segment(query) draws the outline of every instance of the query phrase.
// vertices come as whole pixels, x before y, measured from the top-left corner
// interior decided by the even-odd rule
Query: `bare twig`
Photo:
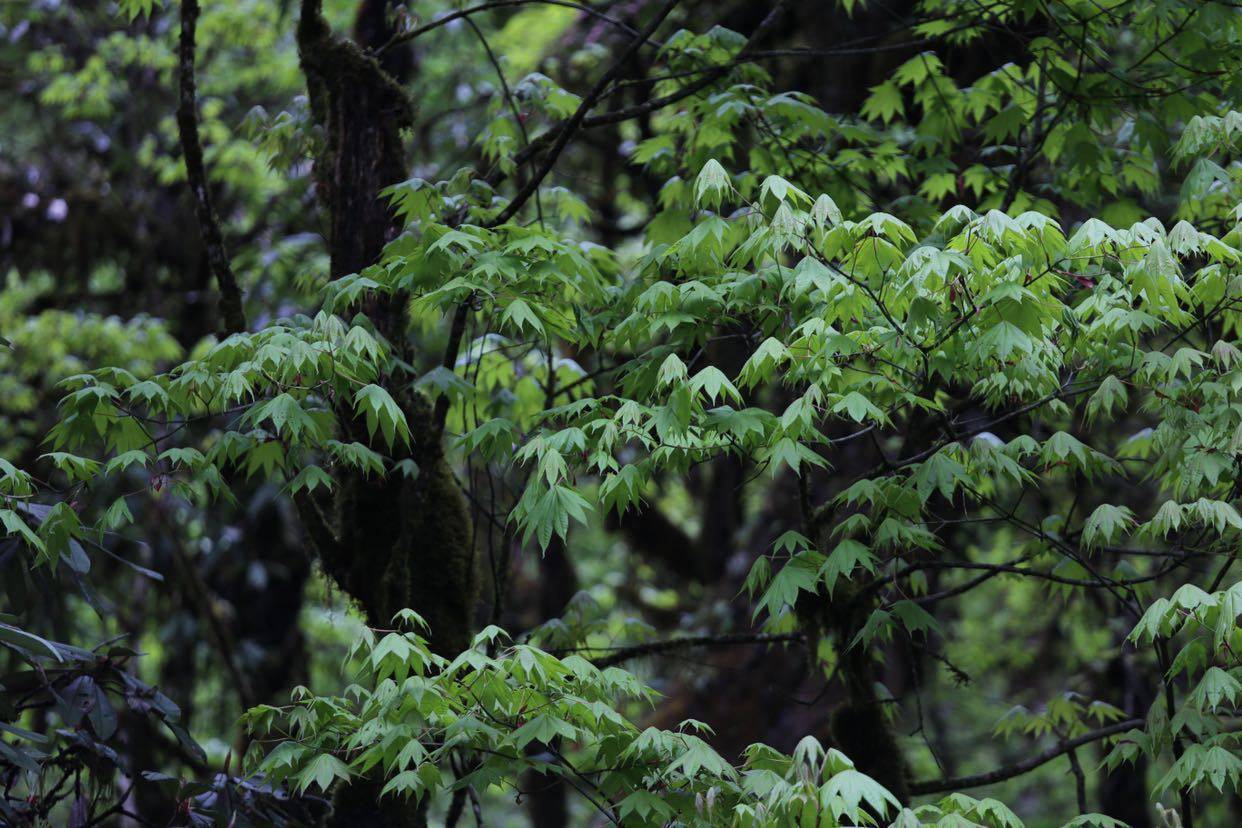
[[[1074,749],[1067,751],[1067,756],[1071,769],[1076,781],[1076,796],[1079,814],[1086,814],[1089,812],[1087,803],[1086,784],[1086,776]]]
[[[932,794],[949,791],[958,791],[993,784],[1025,774],[1062,755],[1084,745],[1143,726],[1144,719],[1127,719],[1089,732],[1073,739],[1062,741],[1057,745],[1035,754],[1017,763],[984,773],[966,776],[911,782],[910,793],[916,795]]]
[[[195,74],[195,42],[197,21],[200,11],[198,0],[183,0],[181,10],[181,24],[179,46],[179,86],[180,102],[176,116],[189,185],[194,195],[199,227],[206,250],[209,266],[216,279],[220,293],[220,307],[225,329],[229,333],[245,331],[246,323],[240,290],[232,270],[210,194],[198,125]]]
[[[552,5],[571,8],[622,29],[630,34],[637,35],[638,31],[623,22],[586,5],[568,0],[493,0],[447,13],[423,25],[396,34],[376,50],[377,55],[382,54],[393,46],[413,40],[426,33],[461,18],[468,19],[471,15],[495,9],[532,4]]]
[[[667,0],[643,29],[627,46],[583,98],[575,112],[557,130],[556,138],[542,166],[521,189],[510,203],[491,224],[497,226],[505,223],[515,215],[537,189],[555,165],[560,155],[576,134],[587,114],[609,87],[612,82],[623,70],[633,55],[675,8],[681,0]]]
[[[669,94],[634,105],[583,118],[579,125],[579,129],[589,129],[628,121],[657,111],[687,98],[708,87],[726,75],[733,66],[745,61],[754,52],[754,48],[783,16],[790,0],[777,0],[768,14],[754,31],[733,60],[705,71],[702,77]],[[540,152],[561,133],[562,122],[534,139],[526,149],[517,153],[513,159],[516,165],[522,164],[534,154]],[[494,185],[504,176],[495,174],[487,179]]]
[[[467,298],[460,302],[455,310],[450,329],[448,342],[440,365],[452,373],[455,367],[470,308],[470,299]],[[451,402],[447,393],[443,393],[436,401],[433,413],[433,424],[436,434],[442,434]]]
[[[663,654],[685,649],[757,644],[803,643],[806,637],[801,633],[770,634],[766,633],[730,633],[724,634],[680,637],[666,640],[621,647],[581,647],[582,652],[607,652],[607,655],[591,659],[595,666],[602,668],[613,666],[641,657]],[[573,649],[560,652],[573,652]]]
[[[524,120],[505,77],[499,61],[483,33],[470,17],[465,17],[465,22],[475,34],[492,65],[499,82],[504,97],[522,137],[523,148],[529,146],[530,139]],[[543,221],[543,211],[538,190],[534,195],[537,213],[541,226]],[[519,186],[523,183],[519,180]]]

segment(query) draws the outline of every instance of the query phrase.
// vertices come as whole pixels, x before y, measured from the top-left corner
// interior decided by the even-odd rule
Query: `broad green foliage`
[[[641,728],[618,710],[622,699],[654,701],[655,691],[616,666],[601,670],[580,655],[558,656],[528,644],[511,644],[503,630],[490,626],[479,633],[470,648],[452,660],[433,654],[417,631],[400,629],[379,635],[368,630],[351,651],[347,666],[355,682],[338,697],[316,696],[299,687],[290,706],[254,708],[245,719],[256,736],[281,740],[257,765],[271,781],[286,781],[298,790],[322,789],[379,768],[388,780],[381,795],[419,799],[447,791],[509,784],[523,770],[564,779],[614,823],[630,826],[826,826],[891,825],[902,828],[930,825],[967,824],[997,828],[1021,828],[1023,823],[1000,802],[954,794],[935,804],[904,810],[888,790],[857,770],[846,756],[806,736],[788,756],[760,743],[750,746],[737,767],[720,757],[699,734],[711,735],[705,724],[687,720],[675,731]],[[452,779],[441,769],[456,755],[462,770]],[[399,618],[404,627],[417,629],[422,620],[411,612]],[[546,747],[540,752],[527,751],[532,742]],[[1109,824],[1077,821],[1070,825]]]
[[[1040,406],[1050,426],[1071,425],[1075,409],[1123,388],[1131,404],[1158,414],[1157,427],[1123,446],[1090,447],[1063,429],[1000,443],[982,426],[946,438],[911,457],[897,457],[842,492],[836,503],[860,510],[836,533],[868,537],[872,550],[935,548],[937,540],[922,527],[928,499],[961,497],[983,509],[1043,475],[1127,476],[1123,459],[1143,458],[1164,481],[1178,511],[1135,516],[1128,507],[1102,504],[1078,525],[1044,538],[1045,551],[1070,557],[1184,522],[1226,533],[1242,525],[1232,505],[1215,499],[1230,489],[1232,462],[1222,451],[1242,425],[1234,400],[1242,375],[1226,339],[1204,353],[1180,342],[1195,321],[1208,313],[1221,320],[1223,337],[1235,329],[1242,258],[1229,242],[1180,223],[1168,230],[1153,220],[1118,230],[1093,219],[1068,236],[1056,222],[1037,213],[977,215],[965,207],[947,212],[922,239],[893,215],[833,223],[827,197],[812,198],[780,179],[767,178],[731,222],[710,214],[685,236],[645,257],[642,282],[609,285],[586,252],[537,230],[424,229],[419,241],[404,236],[376,272],[335,283],[329,310],[364,291],[400,290],[416,296],[415,306],[446,307],[471,295],[499,325],[464,358],[468,380],[436,369],[414,385],[454,401],[463,444],[501,460],[521,441],[515,458],[533,471],[512,520],[542,543],[585,515],[585,475],[599,475],[598,498],[619,512],[639,503],[645,481],[658,471],[682,469],[720,452],[745,453],[771,472],[831,466],[833,447],[915,413],[942,413],[948,384],[971,386],[994,429],[1009,410]],[[295,490],[322,479],[302,466],[330,461],[378,471],[384,464],[369,448],[339,442],[338,415],[356,416],[390,448],[409,440],[410,425],[389,391],[374,381],[393,370],[388,346],[367,329],[325,312],[222,341],[169,374],[146,381],[121,368],[70,378],[48,457],[75,483],[135,465],[180,485],[183,474],[214,490],[226,467],[288,480]],[[635,354],[617,369],[617,393],[593,398],[580,383],[564,405],[546,411],[533,399],[489,390],[510,385],[521,356],[488,357],[516,346],[531,352],[552,336],[571,346]],[[757,348],[734,379],[708,365],[691,372],[680,355],[699,353],[706,323],[754,323]],[[232,424],[199,451],[167,447],[143,425],[145,419],[186,424],[224,413]],[[832,580],[872,558],[857,542],[837,545],[820,568]],[[767,386],[788,389],[782,409],[743,404]],[[86,444],[113,451],[111,458],[69,453]],[[546,378],[531,387],[558,395]],[[578,380],[580,370],[558,375],[557,382]]]
[[[120,538],[141,549],[144,505],[176,502],[200,516],[235,507],[261,485],[302,504],[341,494],[341,481],[417,481],[443,448],[450,480],[469,498],[475,546],[491,555],[492,614],[499,619],[513,550],[563,548],[580,530],[608,531],[723,457],[744,471],[735,488],[797,503],[767,511],[739,570],[743,610],[704,615],[805,644],[811,671],[884,728],[901,713],[874,669],[900,647],[954,664],[930,645],[950,640],[963,621],[946,603],[987,583],[1073,614],[1073,622],[1151,665],[1150,703],[1081,694],[1074,683],[981,726],[1024,746],[1043,739],[1052,752],[1014,773],[954,778],[930,762],[896,762],[901,799],[827,741],[807,734],[789,753],[755,743],[735,761],[713,749],[711,726],[689,719],[673,730],[643,724],[659,694],[635,675],[590,656],[604,625],[575,636],[511,639],[493,624],[462,653],[433,653],[411,606],[395,630],[366,630],[345,659],[346,689],[298,687],[290,704],[252,706],[245,795],[261,803],[285,789],[310,808],[351,783],[377,783],[385,799],[428,802],[514,790],[527,772],[562,780],[605,820],[625,826],[1023,826],[1005,803],[964,793],[1068,756],[1080,807],[1039,824],[1115,826],[1086,803],[1086,745],[1105,744],[1104,770],[1151,766],[1160,803],[1217,803],[1241,790],[1242,586],[1230,577],[1242,538],[1242,163],[1242,15],[1233,3],[923,0],[893,68],[846,113],[827,112],[807,93],[781,91],[747,38],[723,28],[674,31],[643,52],[653,74],[641,129],[613,103],[635,83],[622,79],[591,100],[553,80],[540,58],[576,18],[565,4],[520,11],[500,30],[501,59],[476,28],[501,88],[468,121],[478,166],[444,166],[438,134],[416,172],[381,191],[400,225],[374,265],[329,281],[295,240],[273,245],[276,275],[240,254],[254,329],[178,345],[164,319],[27,310],[51,286],[14,277],[0,309],[0,444],[0,553],[19,553],[31,572],[83,582],[101,553],[152,574],[112,548]],[[242,43],[204,67],[199,104],[213,182],[236,192],[224,221],[231,237],[260,232],[269,200],[300,213],[308,166],[331,140],[314,123],[280,4],[217,4],[202,17],[204,43]],[[34,733],[26,707],[0,720],[0,758],[34,781],[57,764],[56,745],[84,739],[106,756],[120,698],[198,752],[173,703],[124,669],[135,650],[84,650],[50,640],[0,613],[0,648],[37,675],[64,732]],[[117,78],[141,70],[170,85],[177,67],[163,2],[127,0],[118,9],[130,28],[105,38],[87,59],[50,44],[23,56],[42,105],[87,122],[124,118],[127,89]],[[579,107],[613,114],[630,153],[608,232],[595,227],[599,200],[549,177],[526,203],[511,202],[564,129],[594,128]],[[134,163],[162,187],[182,182],[171,110],[154,121]],[[1030,32],[1011,62],[952,65],[1015,31]],[[103,285],[126,284],[114,262],[90,277]],[[32,421],[56,391],[55,424]],[[603,47],[574,55],[594,72]],[[861,0],[839,4],[849,15],[871,10]]]
[[[1118,229],[1092,219],[1071,233],[1042,214],[952,209],[921,234],[891,214],[845,221],[827,196],[810,196],[783,179],[767,177],[746,196],[728,184],[729,220],[708,213],[682,239],[653,249],[630,284],[612,280],[578,246],[536,229],[430,225],[394,244],[381,267],[336,284],[327,311],[221,341],[170,373],[145,380],[118,368],[70,378],[48,457],[73,484],[99,486],[100,476],[140,468],[189,497],[228,492],[222,481],[233,471],[283,480],[291,491],[333,485],[321,466],[343,463],[375,475],[412,473],[358,442],[340,442],[339,416],[357,417],[381,447],[408,442],[412,426],[379,380],[395,371],[388,346],[366,327],[329,314],[361,291],[406,291],[428,309],[474,296],[498,327],[468,351],[464,375],[431,372],[414,385],[453,400],[463,448],[498,462],[510,456],[531,471],[511,520],[542,545],[597,504],[621,511],[637,505],[656,472],[683,470],[716,453],[744,453],[772,473],[830,468],[836,446],[911,416],[945,416],[949,385],[972,387],[981,423],[945,437],[912,456],[893,456],[821,508],[851,510],[825,549],[794,531],[751,574],[757,615],[786,628],[801,594],[832,593],[845,581],[884,587],[919,567],[917,551],[944,554],[927,524],[937,501],[994,514],[1041,480],[1129,478],[1129,461],[1160,480],[1170,500],[1149,515],[1110,503],[1042,527],[1015,519],[1028,536],[1008,566],[1013,572],[1130,593],[1160,571],[1158,559],[1101,570],[1096,554],[1131,542],[1158,546],[1193,529],[1196,549],[1231,548],[1242,522],[1229,502],[1236,478],[1231,446],[1242,424],[1237,398],[1242,376],[1228,339],[1193,349],[1185,336],[1205,314],[1220,320],[1222,338],[1236,331],[1240,260],[1235,232],[1219,238],[1181,223],[1167,229],[1153,220]],[[812,805],[847,825],[892,799],[833,754],[790,759],[760,748],[736,770],[691,734],[643,732],[611,711],[614,692],[644,693],[629,677],[518,646],[497,659],[474,649],[452,661],[431,655],[416,635],[394,633],[363,646],[366,678],[343,699],[307,698],[280,719],[292,741],[268,757],[264,769],[321,787],[381,765],[393,793],[430,793],[446,787],[437,761],[458,748],[484,752],[470,779],[497,780],[529,764],[568,774],[577,764],[614,769],[595,784],[624,820],[717,819],[703,801],[747,824],[776,824]],[[1239,646],[1237,588],[1209,595],[1190,585],[1150,606],[1135,632],[1137,642],[1167,637],[1192,623],[1205,628],[1170,665],[1199,682],[1175,715],[1127,735],[1114,757],[1159,756],[1177,735],[1194,736],[1156,791],[1237,784],[1236,736],[1219,717],[1242,691],[1230,645]],[[616,393],[594,398],[585,383],[550,411],[528,397],[488,393],[509,384],[521,357],[487,358],[524,340],[531,353],[552,337],[575,346],[632,354],[617,370]],[[1091,446],[1067,431],[1094,406],[1146,410],[1156,425],[1120,445]],[[691,368],[708,324],[753,323],[754,352],[733,378],[712,366]],[[936,630],[936,621],[916,601],[885,597],[848,647]],[[4,519],[54,562],[93,530],[71,510],[57,506],[30,530],[17,511]],[[582,746],[575,765],[526,759],[525,743],[557,737]],[[1045,415],[1042,431],[1002,441],[991,432],[1013,414],[1038,405]],[[1025,730],[1077,735],[1080,715],[1052,707]],[[196,421],[224,416],[227,424],[196,448],[167,442]],[[3,484],[16,495],[29,490],[29,479],[7,468]],[[710,196],[721,169],[709,164],[695,189]],[[252,718],[266,729],[277,711],[261,708]],[[102,447],[107,455],[72,454],[84,445]],[[102,520],[124,518],[121,505]]]
[[[28,307],[47,285],[10,278],[0,301],[0,321],[7,338],[0,350],[0,442],[4,456],[15,458],[38,447],[44,435],[36,432],[38,425],[32,415],[42,407],[56,404],[62,393],[55,385],[64,378],[103,364],[124,367],[146,377],[160,366],[183,356],[180,348],[160,321],[139,317],[128,321],[91,314],[84,316],[53,310],[27,316]]]
[[[1129,636],[1138,644],[1163,644],[1175,639],[1181,644],[1168,667],[1169,677],[1184,677],[1190,690],[1175,710],[1154,706],[1144,731],[1135,731],[1106,758],[1109,764],[1133,760],[1143,751],[1153,755],[1169,749],[1175,740],[1189,737],[1190,743],[1156,784],[1156,793],[1210,786],[1216,790],[1237,789],[1242,781],[1241,735],[1229,717],[1242,694],[1242,664],[1237,655],[1242,644],[1242,629],[1237,621],[1242,612],[1242,581],[1228,588],[1209,593],[1187,583],[1170,596],[1154,600]]]

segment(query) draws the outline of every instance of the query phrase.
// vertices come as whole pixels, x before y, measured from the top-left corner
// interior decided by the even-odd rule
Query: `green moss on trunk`
[[[301,495],[297,501],[304,525],[325,571],[359,603],[372,626],[387,627],[396,612],[409,607],[429,623],[432,649],[453,656],[470,643],[478,580],[470,514],[442,450],[440,430],[433,423],[430,406],[422,395],[406,391],[410,379],[398,372],[388,388],[405,412],[413,439],[406,456],[420,469],[414,478],[394,471],[385,477],[368,477],[353,470],[335,470],[336,489],[328,496]],[[401,131],[411,125],[413,106],[402,84],[356,42],[333,34],[322,15],[321,0],[303,0],[298,32],[299,52],[313,115],[322,134],[315,172],[320,197],[330,217],[329,247],[334,278],[359,271],[377,261],[400,227],[379,191],[407,177]],[[410,828],[426,825],[426,806],[381,797],[382,779],[373,774],[338,790],[330,825],[348,828]],[[373,297],[363,310],[403,363],[410,363],[406,314],[407,296]],[[348,439],[371,442],[364,428],[340,411]]]

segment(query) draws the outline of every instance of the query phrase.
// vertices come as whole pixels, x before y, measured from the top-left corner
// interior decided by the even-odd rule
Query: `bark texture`
[[[468,645],[479,584],[468,508],[443,453],[441,435],[428,400],[411,386],[411,378],[396,374],[387,389],[404,411],[412,437],[409,446],[393,460],[412,459],[419,471],[415,477],[394,473],[380,479],[337,469],[335,489],[329,497],[300,497],[298,511],[325,571],[360,604],[372,626],[388,627],[395,612],[409,607],[428,620],[432,649],[453,656]],[[379,62],[368,51],[384,33],[385,0],[363,0],[358,13],[357,41],[334,34],[322,16],[320,0],[304,0],[298,30],[299,53],[313,113],[323,138],[316,162],[316,187],[330,223],[329,245],[333,278],[359,271],[375,263],[400,227],[379,192],[407,175],[402,131],[413,124],[412,106],[400,79],[389,72],[408,70],[409,62]],[[367,777],[339,790],[330,826],[401,828],[426,825],[426,807],[379,796],[383,780]],[[412,362],[406,330],[406,297],[400,295],[372,300],[362,309],[404,363]],[[371,443],[363,424],[342,416],[347,439]],[[376,444],[374,448],[391,457],[395,450]]]
[[[442,653],[455,653],[468,644],[477,589],[477,577],[469,517],[463,498],[443,455],[440,430],[433,421],[430,403],[404,379],[393,380],[388,390],[404,411],[412,436],[406,455],[420,470],[414,478],[396,474],[380,479],[338,471],[338,489],[330,499],[303,499],[298,508],[325,569],[360,603],[373,625],[387,626],[396,611],[411,607],[430,622],[432,646]],[[324,135],[316,166],[316,183],[330,222],[331,274],[337,278],[374,264],[400,228],[379,191],[405,178],[406,164],[401,131],[412,124],[412,104],[403,87],[361,44],[333,33],[322,16],[319,0],[306,0],[298,29],[299,52],[314,116]],[[411,357],[406,333],[405,296],[375,299],[363,310],[404,361]],[[384,33],[375,27],[374,3],[365,2],[359,12],[359,32],[373,38]],[[348,438],[369,444],[369,436],[357,421],[346,421]],[[386,445],[375,448],[391,455]]]
[[[176,117],[189,184],[194,196],[198,221],[210,267],[217,280],[220,296],[220,310],[225,330],[231,334],[245,330],[246,324],[240,289],[232,270],[209,188],[198,126],[195,72],[196,42],[196,28],[200,10],[197,0],[183,0],[181,7],[181,26],[179,40],[179,106]]]

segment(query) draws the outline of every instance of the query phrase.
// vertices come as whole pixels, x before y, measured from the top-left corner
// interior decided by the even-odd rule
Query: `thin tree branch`
[[[700,91],[726,75],[734,65],[745,62],[754,52],[753,48],[776,23],[780,20],[789,4],[789,0],[778,0],[770,11],[756,28],[733,60],[715,67],[702,78],[672,93],[633,106],[615,110],[585,119],[582,126],[588,128],[609,125],[636,118],[678,102]]]
[[[643,116],[678,102],[706,88],[727,74],[730,68],[745,61],[769,30],[779,21],[788,5],[789,0],[778,0],[769,13],[756,28],[733,60],[706,70],[702,77],[669,94],[638,104],[583,118],[579,126],[582,130],[619,123]],[[528,147],[514,156],[515,165],[523,164],[532,155],[539,152],[560,133],[562,124],[558,124],[534,139]],[[503,176],[488,176],[488,181],[494,186]]]
[[[530,138],[523,118],[510,89],[499,61],[484,34],[470,17],[465,17],[465,22],[473,31],[487,55],[489,61],[492,65],[502,90],[506,102],[521,134],[524,148],[530,145]],[[543,211],[538,190],[535,194],[536,212],[542,226],[543,220]],[[519,185],[523,182],[519,178]]]
[[[1086,815],[1089,811],[1087,802],[1086,783],[1086,775],[1077,757],[1075,750],[1071,749],[1067,751],[1067,756],[1071,769],[1076,781],[1076,796],[1079,815]]]
[[[639,32],[622,55],[596,84],[572,116],[529,143],[514,158],[516,167],[526,163],[550,141],[555,142],[543,167],[526,183],[504,211],[489,224],[494,227],[508,221],[534,193],[555,164],[560,154],[579,129],[621,122],[674,103],[708,86],[728,72],[728,65],[723,66],[672,94],[658,98],[641,105],[589,118],[585,114],[602,96],[611,81],[641,44],[646,41],[680,0],[669,0],[643,32]],[[455,365],[470,308],[468,301],[463,301],[455,310],[441,366],[451,371]],[[739,53],[739,58],[749,54],[753,47],[782,16],[790,0],[777,0],[776,4],[752,34]],[[448,397],[440,397],[435,406],[433,424],[438,432],[442,432],[449,408]],[[494,185],[499,182],[498,178],[488,180]]]
[[[195,199],[197,217],[210,268],[216,279],[220,293],[220,308],[226,332],[242,332],[247,328],[241,293],[233,273],[209,190],[198,123],[195,74],[195,42],[197,21],[200,11],[198,0],[182,0],[179,46],[179,88],[180,102],[176,116],[188,181]]]
[[[207,637],[212,640],[229,676],[242,708],[248,710],[262,701],[255,696],[247,675],[240,665],[236,648],[229,631],[217,614],[207,586],[193,561],[186,555],[177,536],[170,534],[173,539],[171,546],[172,556],[184,582],[190,601],[207,630]]]
[[[464,806],[467,793],[466,788],[458,788],[453,794],[444,822],[445,828],[456,828],[457,825],[464,811]]]
[[[441,362],[441,366],[451,372],[454,371],[471,304],[470,299],[467,298],[460,302],[455,310],[450,328],[449,337]],[[442,434],[451,402],[446,392],[437,398],[433,412],[433,425],[436,435]]]
[[[910,791],[913,796],[963,790],[993,784],[1025,774],[1062,755],[1084,745],[1143,726],[1144,719],[1128,719],[1087,733],[1073,739],[1062,741],[1057,745],[1035,754],[1015,764],[984,773],[957,777],[911,782]]]
[[[476,828],[485,828],[485,823],[482,811],[481,803],[476,788],[472,785],[467,788],[475,822]]]
[[[592,652],[605,651],[608,655],[591,659],[595,666],[602,669],[642,657],[669,653],[685,649],[756,644],[805,643],[805,636],[801,633],[772,634],[768,633],[728,633],[724,634],[680,637],[667,640],[620,647],[582,647],[580,651]],[[578,651],[573,649],[561,651],[565,653]]]
[[[555,165],[561,154],[577,132],[587,114],[608,88],[611,83],[623,70],[633,55],[675,8],[681,0],[667,0],[639,35],[635,37],[584,97],[576,111],[557,130],[557,136],[542,166],[517,194],[505,209],[491,222],[491,226],[497,226],[505,223],[515,215],[537,189]]]
[[[1010,574],[1045,580],[1065,585],[1098,588],[1114,585],[1130,586],[1154,581],[1170,572],[1176,565],[1162,568],[1156,572],[1130,579],[1119,579],[1105,583],[1093,580],[1065,577],[1053,573],[1021,567],[1014,563],[991,563],[972,561],[953,561],[933,560],[914,562],[892,578],[881,579],[875,583],[881,587],[895,579],[914,571],[932,569],[954,569],[983,571],[998,574]],[[1018,562],[1026,559],[1021,557]]]
[[[584,98],[575,113],[556,130],[556,141],[543,166],[529,179],[502,213],[489,223],[490,228],[505,224],[530,199],[554,166],[559,156],[577,131],[587,112],[599,99],[636,51],[650,36],[681,0],[667,0],[664,6],[649,23],[632,41]],[[467,300],[460,303],[455,309],[441,366],[450,371],[454,369],[471,304]],[[442,433],[450,405],[447,394],[437,399],[433,414],[433,425],[437,433]],[[516,163],[520,164],[530,158],[534,144],[527,144],[525,158]]]
[[[918,605],[925,606],[965,593],[983,584],[1002,573],[998,570],[990,570],[958,586],[927,595],[915,597],[911,600]]]
[[[417,38],[426,33],[461,18],[467,18],[474,14],[500,8],[536,4],[560,6],[574,9],[622,29],[635,36],[639,34],[637,30],[622,21],[601,12],[586,5],[568,0],[492,0],[484,3],[447,13],[421,26],[396,34],[376,50],[376,55],[381,55],[390,48]],[[648,36],[643,42],[651,40]]]

